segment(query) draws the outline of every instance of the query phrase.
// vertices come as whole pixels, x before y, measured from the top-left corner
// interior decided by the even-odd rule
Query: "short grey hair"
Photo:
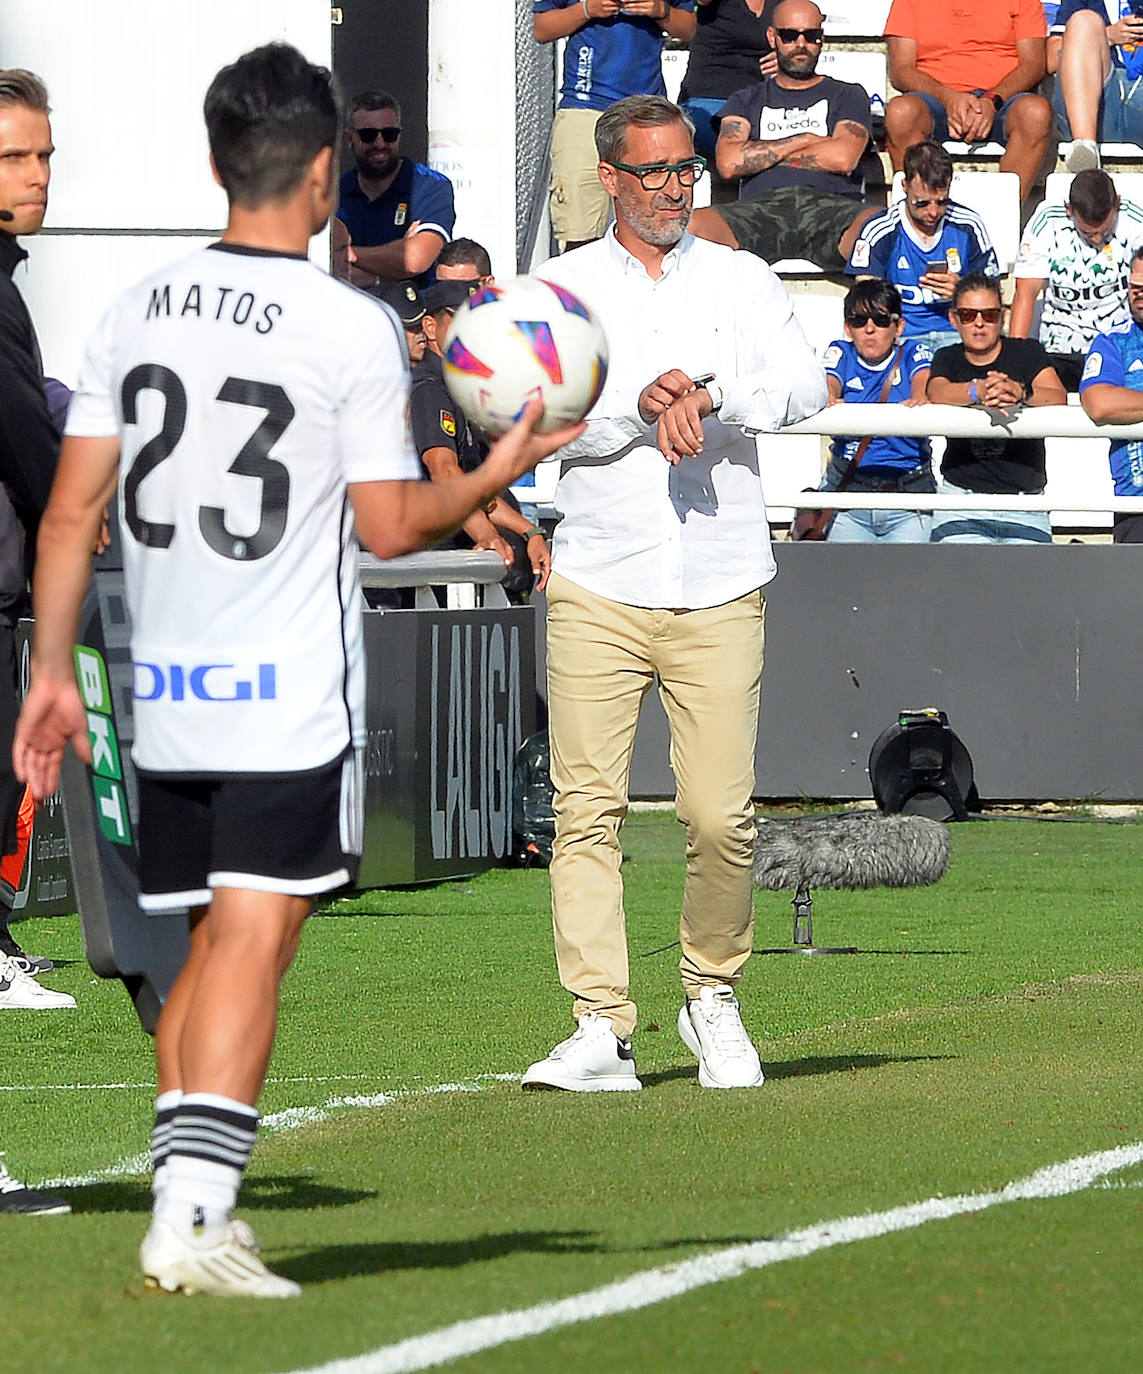
[[[660,127],[676,123],[684,125],[693,139],[695,125],[681,108],[664,97],[646,94],[640,94],[627,97],[613,103],[601,115],[596,124],[594,135],[599,161],[611,163],[624,160],[627,134],[631,127]]]
[[[0,107],[13,106],[22,106],[46,115],[50,114],[47,89],[42,79],[27,69],[15,68],[11,69],[0,69]]]

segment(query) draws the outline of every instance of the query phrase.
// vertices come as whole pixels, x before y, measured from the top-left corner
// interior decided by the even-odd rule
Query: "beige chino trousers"
[[[680,929],[682,983],[688,997],[696,997],[704,984],[735,984],[751,951],[753,935],[752,859],[754,830],[753,786],[764,634],[764,598],[760,589],[721,606],[697,610],[644,609],[610,601],[553,574],[547,590],[547,667],[551,772],[555,790],[556,835],[550,872],[556,953],[561,984],[575,997],[574,1016],[590,1011],[611,1017],[616,1035],[627,1037],[636,1024],[636,1004],[631,1000],[619,835],[627,813],[630,769],[640,703],[656,679],[670,728],[670,762],[675,775],[678,814],[687,831],[686,871]]]

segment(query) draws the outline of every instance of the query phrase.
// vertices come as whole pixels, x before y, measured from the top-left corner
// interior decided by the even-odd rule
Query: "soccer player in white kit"
[[[407,425],[408,377],[401,326],[386,308],[310,264],[306,246],[334,211],[339,114],[330,74],[284,44],[250,52],[216,75],[204,102],[213,172],[229,197],[228,225],[222,240],[156,273],[118,298],[91,340],[39,539],[31,684],[15,738],[14,763],[40,800],[54,792],[67,741],[89,760],[88,728],[73,674],[72,649],[103,511],[118,484],[132,637],[142,907],[191,909],[190,953],[158,1021],[154,1215],[140,1251],[144,1277],[162,1290],[293,1297],[299,1285],[265,1268],[248,1225],[231,1217],[256,1132],[258,1100],[274,1038],[279,988],[315,896],[353,880],[361,847],[360,750],[364,743],[364,670],[354,534],[377,555],[388,558],[433,543],[583,428],[534,435],[535,403],[476,471],[444,484],[421,483]]]

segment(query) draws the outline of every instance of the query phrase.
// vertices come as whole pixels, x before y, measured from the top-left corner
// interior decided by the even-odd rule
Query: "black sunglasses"
[[[845,322],[852,328],[861,328],[870,321],[878,328],[884,328],[888,327],[899,319],[898,315],[880,311],[874,311],[868,314],[853,314],[845,317]]]
[[[950,199],[947,195],[943,197],[927,198],[909,198],[909,204],[914,208],[920,210],[924,209],[932,205],[942,209],[949,204]]]
[[[792,44],[801,36],[806,39],[807,44],[814,45],[822,43],[824,31],[821,27],[801,29],[795,28],[780,27],[775,30],[776,34],[783,43]]]
[[[962,323],[969,324],[979,319],[987,323],[996,323],[1001,317],[1001,307],[974,308],[970,307],[966,308],[957,308],[955,312]]]
[[[401,135],[401,129],[398,125],[381,128],[370,127],[360,128],[353,128],[352,132],[364,143],[371,144],[379,137],[386,143],[395,143]]]

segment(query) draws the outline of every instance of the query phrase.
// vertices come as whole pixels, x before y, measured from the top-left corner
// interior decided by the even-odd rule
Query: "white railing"
[[[359,555],[359,581],[364,588],[416,588],[415,609],[438,609],[437,603],[430,590],[432,586],[445,585],[448,589],[448,609],[472,609],[479,603],[488,608],[507,606],[507,598],[499,584],[506,571],[500,556],[491,551],[429,550],[382,561],[363,550]],[[482,588],[482,597],[476,594],[476,587]]]
[[[929,404],[915,407],[888,405],[836,405],[780,430],[783,435],[943,437],[1122,439],[1143,439],[1143,422],[1098,425],[1077,405],[1026,408],[1007,421],[980,408]],[[783,507],[845,509],[974,510],[1051,511],[1065,506],[1070,511],[1143,513],[1143,497],[1109,496],[1085,501],[1070,493],[1064,500],[1046,495],[1005,496],[983,493],[947,495],[917,493],[784,491],[769,491],[767,503],[771,510]]]

